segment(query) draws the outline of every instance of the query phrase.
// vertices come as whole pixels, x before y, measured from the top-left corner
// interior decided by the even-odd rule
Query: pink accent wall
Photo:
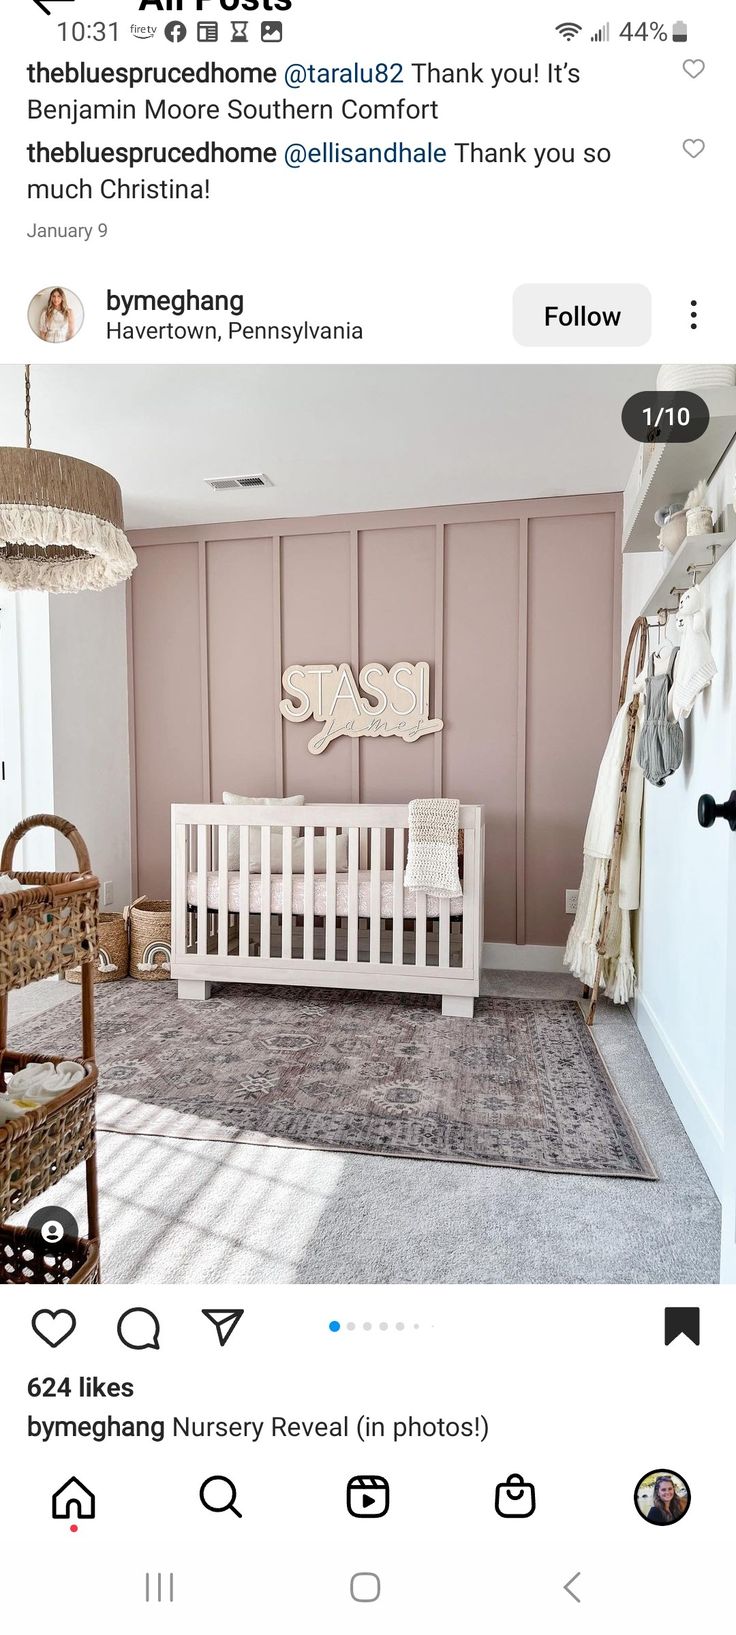
[[[444,793],[484,805],[486,816],[486,940],[559,944],[567,937],[564,890],[578,884],[585,822],[618,686],[617,626],[620,600],[620,495],[600,495],[141,532],[130,537],[139,557],[129,597],[137,890],[156,897],[169,893],[169,807],[172,801],[219,799],[224,787],[252,795],[304,794],[308,799],[393,800]],[[280,716],[281,674],[287,663],[349,661],[356,672],[369,658],[389,665],[401,658],[430,662],[432,712],[445,718],[444,733],[409,746],[398,740],[338,741],[318,758],[306,751],[313,723],[288,723]]]

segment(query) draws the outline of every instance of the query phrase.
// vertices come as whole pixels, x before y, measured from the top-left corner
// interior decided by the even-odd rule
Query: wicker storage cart
[[[27,818],[9,834],[0,857],[0,874],[11,874],[16,844],[35,826],[54,827],[69,839],[76,853],[78,870],[67,873],[15,872],[14,876],[27,890],[0,896],[0,1089],[5,1090],[5,1076],[34,1061],[60,1061],[59,1057],[30,1056],[7,1048],[8,993],[81,964],[82,976],[82,1046],[79,1061],[86,1069],[84,1078],[63,1094],[0,1127],[0,1222],[38,1197],[82,1162],[86,1165],[88,1236],[54,1249],[25,1228],[0,1225],[0,1284],[88,1283],[99,1282],[99,1230],[95,1114],[97,1076],[94,1030],[94,966],[97,956],[99,882],[92,873],[86,845],[72,823],[50,815]]]

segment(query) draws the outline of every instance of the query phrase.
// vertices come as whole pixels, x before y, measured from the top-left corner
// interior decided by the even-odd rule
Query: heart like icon
[[[32,1327],[35,1333],[47,1344],[54,1349],[70,1337],[76,1327],[76,1319],[73,1313],[66,1309],[60,1309],[55,1311],[44,1309],[35,1313],[32,1319]]]
[[[705,147],[705,142],[701,139],[688,139],[683,142],[684,151],[691,157],[696,158],[701,155]]]
[[[686,59],[683,63],[683,69],[690,77],[695,78],[702,74],[705,68],[705,62],[701,59]]]

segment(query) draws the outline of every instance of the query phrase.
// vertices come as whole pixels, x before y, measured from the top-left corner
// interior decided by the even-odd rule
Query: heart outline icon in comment
[[[700,156],[704,150],[705,146],[704,140],[700,139],[687,139],[682,144],[685,152],[692,158],[696,158]]]
[[[683,63],[683,68],[690,78],[697,78],[705,69],[705,62],[701,59],[685,59]]]
[[[71,1336],[76,1327],[76,1318],[72,1312],[61,1307],[58,1311],[43,1309],[33,1315],[31,1325],[34,1331],[46,1344],[55,1349]]]

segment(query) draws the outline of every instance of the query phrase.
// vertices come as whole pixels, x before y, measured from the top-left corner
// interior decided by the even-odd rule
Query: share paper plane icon
[[[202,1313],[213,1325],[216,1329],[220,1346],[224,1347],[231,1336],[244,1313],[243,1309],[212,1310],[203,1309]]]

